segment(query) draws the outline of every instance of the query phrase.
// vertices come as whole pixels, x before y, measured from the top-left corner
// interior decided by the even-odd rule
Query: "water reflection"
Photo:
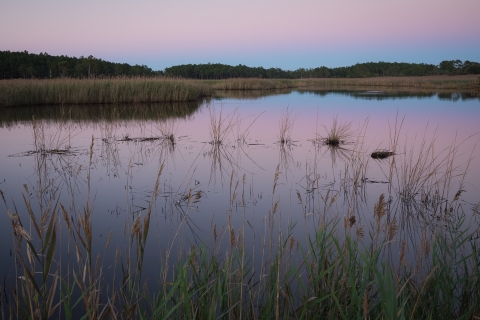
[[[131,104],[123,104],[105,105],[99,104],[95,105],[39,106],[8,108],[4,108],[0,109],[2,116],[0,119],[0,127],[7,127],[16,123],[27,123],[31,121],[34,114],[37,120],[92,122],[102,121],[113,122],[124,120],[145,120],[156,119],[161,120],[171,118],[180,118],[184,119],[192,116],[202,103],[202,101],[196,102],[181,102],[159,103]]]
[[[214,97],[216,100],[235,99],[255,100],[271,96],[283,96],[291,94],[293,92],[297,92],[301,94],[312,94],[320,96],[335,95],[341,95],[347,97],[352,97],[356,99],[369,100],[401,100],[414,98],[421,99],[427,99],[436,98],[447,101],[455,101],[480,100],[480,92],[474,90],[467,92],[460,92],[453,90],[444,90],[440,91],[436,90],[414,89],[410,88],[406,90],[401,90],[381,87],[377,88],[369,86],[364,87],[359,86],[355,87],[347,87],[339,89],[309,89],[311,88],[299,89],[267,90],[249,90],[219,91],[215,92]]]
[[[57,249],[57,257],[88,264],[87,253],[120,263],[139,277],[154,278],[163,263],[172,268],[161,276],[171,277],[175,256],[184,257],[195,244],[203,244],[217,254],[243,248],[261,251],[262,257],[253,262],[262,271],[251,277],[261,282],[267,266],[288,234],[291,254],[295,257],[295,245],[304,249],[308,244],[306,235],[314,235],[318,228],[334,221],[338,223],[335,233],[342,237],[348,235],[372,251],[385,249],[382,258],[400,268],[406,263],[422,267],[427,264],[433,236],[457,225],[472,234],[472,241],[478,241],[479,207],[476,195],[480,173],[475,121],[478,117],[477,100],[460,99],[462,113],[437,106],[437,96],[421,93],[406,95],[386,93],[283,91],[260,95],[252,102],[245,92],[235,98],[225,96],[210,103],[126,106],[43,107],[5,110],[0,138],[1,178],[6,207],[26,221],[30,216],[28,207],[46,223],[54,216],[46,208],[56,208],[64,217],[60,220],[66,231],[60,236],[64,244],[81,238],[86,245],[78,248],[80,258],[76,259],[73,248]],[[329,128],[335,116],[358,127],[349,143],[332,146],[316,143],[318,122]],[[299,115],[291,125],[284,143],[279,140],[279,123],[285,123],[282,109],[293,107]],[[2,241],[11,243],[11,225],[8,215],[2,215]],[[13,259],[3,251],[1,269],[5,276],[12,274]],[[370,156],[377,149],[395,150],[394,154],[380,162]],[[390,102],[400,98],[407,104],[406,109],[391,108]],[[406,115],[404,127],[396,130],[395,121],[403,111]],[[436,124],[443,121],[449,124],[436,133]],[[119,268],[106,278],[122,277]],[[217,128],[220,139],[212,138],[212,127]],[[372,97],[379,105],[371,107]],[[405,252],[404,261],[397,253]],[[227,116],[221,117],[221,107]],[[95,286],[87,281],[84,286]]]

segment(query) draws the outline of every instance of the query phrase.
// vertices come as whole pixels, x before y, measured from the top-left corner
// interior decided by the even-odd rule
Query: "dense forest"
[[[221,79],[242,77],[243,78],[267,78],[271,79],[276,78],[290,79],[309,78],[357,78],[393,76],[418,76],[441,75],[472,74],[480,74],[480,63],[467,61],[463,62],[459,60],[452,60],[450,61],[443,61],[438,65],[427,64],[378,62],[360,63],[348,67],[328,68],[324,66],[315,68],[306,69],[302,68],[292,71],[287,71],[277,68],[266,69],[262,67],[257,67],[253,68],[242,65],[234,66],[219,64],[193,64],[174,66],[165,69],[165,75],[197,79]]]
[[[20,52],[0,51],[0,79],[25,78],[56,78],[61,77],[88,78],[100,76],[154,76],[158,74],[151,69],[144,65],[138,65],[132,66],[125,63],[114,63],[95,58],[93,56],[85,57],[81,56],[80,58],[64,56],[52,56],[47,53],[33,54],[26,51]]]
[[[173,66],[161,71],[155,71],[144,65],[134,65],[108,62],[91,56],[85,57],[52,56],[47,53],[33,54],[26,51],[20,52],[0,51],[0,79],[27,78],[51,78],[66,77],[79,78],[129,76],[164,76],[198,79],[256,78],[283,79],[316,78],[360,78],[384,76],[417,76],[440,75],[473,74],[480,74],[480,63],[475,62],[458,60],[442,61],[439,65],[427,64],[378,62],[360,63],[347,67],[328,68],[324,66],[306,69],[302,68],[292,71],[277,68],[249,67],[243,65],[233,66],[221,64],[193,64]]]

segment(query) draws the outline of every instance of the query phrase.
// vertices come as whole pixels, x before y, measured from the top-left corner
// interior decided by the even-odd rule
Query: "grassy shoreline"
[[[101,79],[33,79],[25,80],[21,79],[0,81],[0,107],[9,107],[43,105],[140,103],[193,101],[203,97],[210,96],[216,91],[225,90],[267,90],[290,89],[330,89],[353,88],[392,89],[439,90],[451,90],[475,92],[480,92],[480,77],[475,75],[457,76],[396,77],[351,79],[337,78],[313,79],[246,79],[242,78],[222,80],[197,80],[154,78],[123,78]]]
[[[10,80],[0,81],[0,106],[6,107],[40,105],[87,104],[145,103],[164,102],[194,101],[201,97],[211,95],[213,89],[199,82],[187,80],[168,80],[160,78],[123,78],[101,79],[77,79],[63,78],[65,79],[41,80]]]

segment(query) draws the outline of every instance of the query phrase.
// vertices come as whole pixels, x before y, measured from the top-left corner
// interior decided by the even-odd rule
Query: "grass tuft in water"
[[[338,122],[338,116],[333,119],[332,127],[328,129],[324,126],[325,130],[328,133],[324,136],[317,137],[316,141],[331,146],[338,146],[345,143],[355,135],[351,128],[352,125],[351,122]]]

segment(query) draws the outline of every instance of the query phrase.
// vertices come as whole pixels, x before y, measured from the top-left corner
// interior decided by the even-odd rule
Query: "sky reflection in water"
[[[413,145],[415,156],[425,135],[428,142],[436,135],[436,155],[456,142],[459,147],[456,162],[463,169],[469,157],[474,156],[462,186],[455,180],[448,195],[450,200],[460,187],[466,190],[462,195],[460,203],[472,228],[478,227],[477,215],[472,215],[472,207],[479,202],[480,160],[475,147],[479,137],[477,133],[480,116],[479,99],[444,99],[435,95],[427,97],[410,97],[390,95],[381,98],[367,94],[293,92],[251,99],[219,98],[201,104],[197,110],[191,107],[180,117],[166,120],[173,129],[176,139],[174,147],[165,140],[140,141],[140,138],[158,138],[161,133],[160,121],[150,117],[114,121],[92,120],[70,120],[65,123],[37,115],[37,125],[42,127],[51,146],[61,140],[59,147],[71,146],[75,152],[70,155],[49,155],[44,158],[43,178],[51,182],[48,187],[60,197],[60,202],[74,214],[82,213],[88,197],[87,173],[89,165],[89,147],[93,136],[94,140],[90,195],[93,200],[94,243],[101,253],[107,236],[112,230],[114,243],[124,243],[124,227],[131,225],[135,216],[144,213],[150,201],[158,171],[163,162],[165,166],[161,176],[160,193],[154,205],[155,224],[146,250],[152,256],[151,267],[159,266],[158,246],[188,247],[188,243],[212,242],[212,229],[215,224],[219,230],[230,224],[237,230],[245,220],[249,227],[242,231],[249,246],[260,247],[264,232],[269,226],[269,217],[277,200],[279,208],[274,215],[274,231],[282,230],[286,233],[289,225],[297,223],[292,233],[296,239],[305,239],[305,234],[313,232],[324,214],[323,197],[337,195],[336,203],[325,213],[332,216],[357,216],[357,224],[370,225],[374,204],[382,193],[389,194],[387,179],[389,162],[370,159],[369,154],[376,149],[389,149],[390,133],[403,122],[399,137],[400,150],[408,152]],[[25,156],[25,152],[34,150],[32,125],[27,114],[21,121],[2,123],[0,138],[0,188],[6,196],[9,209],[13,210],[15,204],[20,214],[26,214],[22,193],[38,204],[38,179],[35,155]],[[339,122],[351,122],[353,130],[357,132],[342,149],[333,149],[311,142],[329,130],[336,116]],[[398,234],[400,238],[412,238],[424,228],[434,230],[442,220],[424,210],[421,215],[414,209],[415,216],[405,217],[404,230]],[[354,193],[351,181],[344,180],[347,158],[359,155],[368,162],[368,170],[361,188]],[[232,124],[230,133],[220,146],[210,144],[210,112]],[[291,134],[292,144],[282,146],[279,142],[279,121],[287,108],[295,119]],[[5,245],[0,253],[2,273],[8,275],[13,267],[10,246]],[[1,218],[1,241],[11,243],[11,225],[4,213]],[[188,193],[199,198],[187,208]],[[280,173],[273,193],[277,166]],[[393,191],[392,210],[398,195]],[[174,237],[180,227],[182,236]],[[401,204],[394,214],[401,214]],[[361,141],[364,147],[355,150]],[[28,185],[29,195],[23,187]]]

